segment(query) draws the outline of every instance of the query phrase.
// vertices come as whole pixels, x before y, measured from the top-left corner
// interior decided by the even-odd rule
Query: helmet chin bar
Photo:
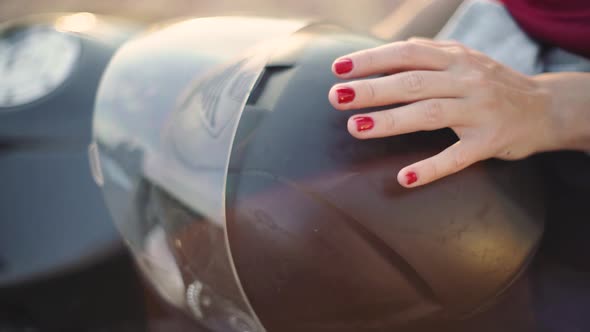
[[[535,251],[543,230],[540,192],[529,162],[481,162],[455,175],[419,189],[406,190],[394,178],[399,168],[442,150],[458,138],[449,130],[419,133],[374,140],[355,140],[345,129],[350,113],[333,111],[326,94],[337,81],[330,71],[332,61],[341,55],[383,44],[377,40],[332,25],[257,18],[224,18],[193,19],[153,31],[126,45],[112,61],[104,77],[97,99],[94,129],[97,156],[94,172],[101,175],[104,194],[115,221],[144,273],[163,297],[214,331],[327,332],[382,332],[464,318],[493,304],[520,275]]]

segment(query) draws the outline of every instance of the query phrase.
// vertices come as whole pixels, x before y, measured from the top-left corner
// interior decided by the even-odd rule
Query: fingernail
[[[360,132],[366,131],[372,129],[374,126],[374,121],[371,117],[365,116],[359,116],[361,117],[356,117],[353,119],[356,123],[357,131]]]
[[[334,65],[335,72],[340,75],[348,73],[352,71],[353,67],[353,63],[351,59],[345,58],[346,59],[341,59],[337,61]]]
[[[340,88],[336,90],[338,98],[338,103],[341,104],[348,103],[352,102],[355,98],[355,92],[352,88],[346,87],[342,88]]]
[[[410,185],[418,181],[418,177],[416,173],[414,172],[409,172],[407,173],[406,174],[406,181],[407,185]]]

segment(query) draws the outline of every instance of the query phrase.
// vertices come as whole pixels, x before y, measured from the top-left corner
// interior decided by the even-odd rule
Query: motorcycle
[[[587,162],[583,155],[566,153],[543,156],[517,164],[490,162],[459,177],[416,194],[431,207],[417,218],[406,218],[420,210],[410,194],[402,192],[384,175],[402,161],[432,151],[453,138],[448,132],[384,141],[361,147],[338,131],[339,116],[328,112],[322,123],[335,125],[326,137],[308,127],[307,115],[288,105],[303,105],[305,110],[328,108],[318,95],[333,83],[322,70],[333,58],[352,50],[377,45],[383,41],[353,33],[334,25],[297,20],[269,20],[242,18],[186,20],[166,23],[128,42],[111,58],[120,45],[141,29],[136,27],[111,48],[91,80],[95,87],[57,80],[49,97],[18,95],[4,100],[23,120],[6,125],[7,137],[17,137],[14,149],[34,147],[45,153],[40,134],[21,139],[13,130],[25,128],[25,114],[49,100],[59,100],[55,105],[70,105],[58,95],[80,96],[79,91],[96,94],[96,105],[89,106],[87,97],[79,110],[95,110],[93,143],[86,152],[90,137],[90,111],[75,125],[81,135],[63,138],[69,130],[55,130],[59,148],[69,147],[79,155],[89,154],[93,179],[101,186],[109,210],[148,286],[177,311],[177,318],[197,330],[238,331],[392,330],[423,331],[438,330],[531,331],[565,326],[547,312],[568,309],[572,326],[582,327],[587,276],[583,259],[574,253],[584,249],[572,236],[583,237],[583,185],[555,176],[534,176],[532,171],[554,175],[565,166],[575,168]],[[21,282],[31,295],[52,286],[30,287],[48,275],[30,273],[32,258],[46,257],[64,242],[63,233],[76,234],[81,243],[89,245],[88,216],[73,218],[65,197],[60,204],[71,216],[46,213],[58,220],[85,221],[83,229],[46,222],[59,234],[44,247],[35,241],[38,233],[29,232],[32,245],[12,244],[17,248],[38,248],[43,253],[24,258],[13,255],[26,272],[6,284],[8,329],[33,324],[13,306],[22,301]],[[102,287],[119,290],[131,303],[118,302],[140,321],[145,314],[144,293],[126,255],[108,269],[125,271],[103,280]],[[103,242],[89,255],[69,241],[64,250],[75,254],[79,270],[92,271],[79,278],[81,285],[97,275]],[[112,228],[104,228],[106,209],[77,204],[81,211],[92,212],[117,248],[118,237]],[[381,212],[372,214],[353,204],[357,197],[344,195],[357,187]],[[85,203],[99,197],[93,184],[88,186],[90,194],[81,194],[78,179],[91,177],[67,171]],[[74,61],[63,57],[55,78],[71,75]],[[52,323],[43,322],[41,329],[63,328],[63,308]],[[51,257],[50,268],[66,275],[72,268]],[[308,130],[309,140],[295,139],[288,126]],[[382,223],[386,214],[401,216],[394,229]],[[26,207],[47,205],[48,193]],[[287,97],[283,93],[287,85],[298,93]],[[440,221],[444,215],[456,216],[454,223]],[[33,311],[50,313],[45,302]],[[75,170],[88,170],[84,157]],[[102,311],[113,303],[110,298],[97,308]],[[383,207],[399,201],[394,212]],[[94,297],[84,287],[83,300]],[[46,174],[47,168],[24,174]],[[434,197],[442,191],[446,193],[443,201]],[[52,297],[65,293],[60,285]],[[577,304],[560,300],[576,297]],[[312,154],[310,145],[322,153]],[[543,219],[548,219],[543,237]],[[40,177],[29,177],[34,185]],[[26,216],[23,220],[43,220]]]

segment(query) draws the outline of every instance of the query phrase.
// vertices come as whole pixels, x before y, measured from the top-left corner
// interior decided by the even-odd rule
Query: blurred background
[[[204,16],[234,14],[248,14],[293,17],[301,16],[306,17],[320,17],[361,29],[372,25],[392,12],[403,0],[368,0],[360,1],[324,0],[320,1],[312,0],[170,0],[106,0],[100,1],[78,0],[2,0],[0,4],[0,21],[32,13],[85,11],[100,14],[106,14],[127,17],[147,22],[151,22],[184,16]]]

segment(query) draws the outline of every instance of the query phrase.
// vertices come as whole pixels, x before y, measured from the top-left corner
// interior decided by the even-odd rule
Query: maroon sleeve
[[[525,31],[532,37],[542,42],[562,48],[574,53],[590,58],[590,0],[502,0],[508,10],[521,27]]]

